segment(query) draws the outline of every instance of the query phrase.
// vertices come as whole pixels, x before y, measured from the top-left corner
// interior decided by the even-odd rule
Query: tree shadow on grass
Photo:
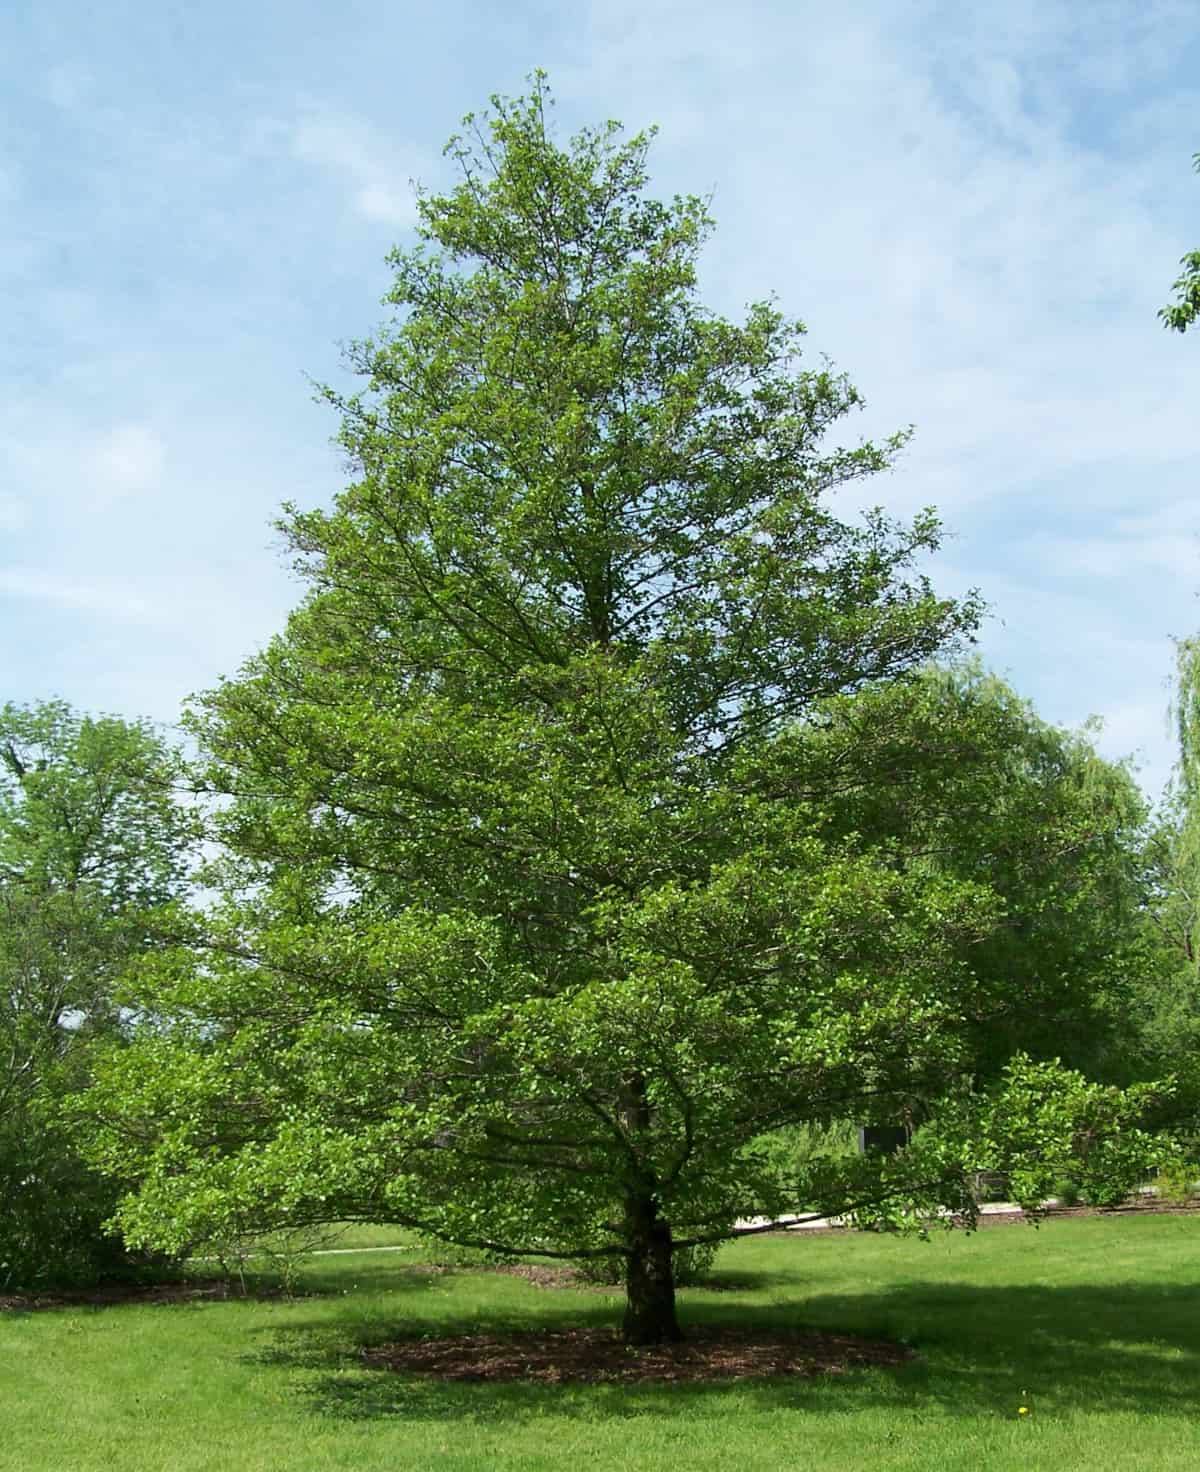
[[[918,1282],[860,1295],[820,1295],[766,1307],[697,1299],[684,1307],[685,1330],[755,1329],[771,1334],[821,1329],[896,1340],[914,1347],[919,1358],[898,1369],[849,1370],[843,1374],[669,1384],[626,1384],[441,1381],[366,1367],[362,1350],[416,1333],[401,1313],[344,1319],[338,1324],[293,1324],[275,1334],[254,1362],[294,1374],[313,1411],[341,1420],[401,1419],[521,1423],[547,1414],[588,1419],[719,1415],[733,1396],[741,1408],[843,1413],[874,1408],[947,1415],[1014,1414],[1018,1403],[1045,1411],[1129,1412],[1194,1418],[1200,1411],[1200,1288],[1131,1283],[1081,1287],[952,1285]],[[443,1318],[422,1327],[435,1336],[612,1325],[616,1322],[613,1304],[530,1290],[529,1309]]]
[[[215,1303],[255,1303],[287,1296],[278,1280],[254,1279],[248,1277],[243,1285],[235,1279],[217,1277],[141,1282],[104,1283],[87,1288],[61,1288],[0,1296],[0,1311],[7,1319],[60,1311],[98,1313],[116,1309],[154,1307],[195,1307]]]
[[[1058,1411],[1083,1410],[1194,1418],[1200,1411],[1200,1286],[1130,1282],[1081,1286],[936,1284],[917,1281],[876,1294],[819,1296],[797,1306],[817,1324],[834,1322],[912,1344],[922,1357],[921,1372],[897,1381],[906,1401],[920,1400],[952,1413],[997,1409],[1010,1416],[1019,1403]]]
[[[298,1280],[289,1280],[277,1270],[248,1270],[242,1275],[191,1274],[163,1280],[109,1282],[86,1288],[47,1289],[28,1293],[0,1294],[0,1312],[6,1320],[59,1311],[100,1313],[116,1309],[145,1307],[194,1308],[214,1304],[251,1306],[265,1302],[323,1300],[347,1295],[346,1267],[306,1266]],[[367,1260],[354,1269],[352,1291],[393,1295],[419,1293],[435,1286],[448,1270],[424,1264],[416,1265]]]

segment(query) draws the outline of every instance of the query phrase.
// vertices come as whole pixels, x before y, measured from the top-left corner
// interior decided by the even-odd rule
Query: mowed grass
[[[310,1469],[736,1469],[965,1469],[1200,1468],[1200,1216],[1081,1219],[987,1229],[974,1238],[946,1234],[928,1243],[866,1235],[750,1239],[727,1250],[718,1264],[720,1287],[681,1294],[685,1323],[827,1328],[905,1339],[920,1356],[904,1369],[801,1379],[658,1387],[443,1384],[361,1368],[358,1348],[399,1336],[615,1322],[621,1305],[615,1293],[538,1288],[519,1278],[464,1269],[440,1274],[420,1270],[417,1253],[369,1253],[314,1259],[302,1274],[306,1297],[0,1314],[0,1467],[32,1472],[201,1472],[306,1472]]]

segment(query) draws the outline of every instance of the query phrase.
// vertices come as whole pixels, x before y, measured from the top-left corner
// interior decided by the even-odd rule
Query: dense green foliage
[[[422,244],[393,255],[395,319],[352,355],[366,386],[339,404],[354,481],[330,510],[289,514],[283,525],[310,591],[279,638],[194,710],[222,853],[207,879],[222,896],[174,952],[143,967],[137,996],[156,1026],[109,1061],[94,1092],[95,1160],[142,1185],[120,1210],[131,1240],[172,1250],[283,1225],[335,1219],[392,1220],[461,1244],[626,1263],[629,1337],[645,1341],[674,1335],[672,1253],[725,1236],[738,1216],[788,1211],[804,1189],[835,1210],[903,1199],[969,1207],[968,1115],[1002,1155],[1054,1098],[1047,1076],[1008,1060],[1013,1047],[1078,1051],[1119,987],[1125,834],[1135,819],[1129,782],[981,678],[918,675],[972,632],[979,609],[936,596],[920,568],[940,539],[936,517],[839,519],[830,493],[889,466],[903,441],[831,448],[827,434],[858,400],[845,378],[801,362],[802,327],[762,303],[738,326],[697,303],[696,256],[710,225],[700,201],[646,196],[646,136],[623,141],[616,124],[555,143],[542,81],[451,145],[463,182],[420,203]],[[783,1125],[908,1116],[930,1127],[947,1098],[954,1128],[922,1147],[932,1174],[896,1176],[870,1160],[800,1183],[758,1139]],[[1062,1097],[1094,1124],[1096,1097],[1075,1080]],[[979,1090],[1004,1079],[1004,1108]]]
[[[850,846],[909,873],[920,870],[985,888],[997,922],[964,938],[974,983],[992,999],[979,1019],[971,1048],[978,1078],[992,1078],[1019,1050],[1116,1080],[1124,1077],[1129,1007],[1147,967],[1141,928],[1145,801],[1128,770],[1099,758],[1087,734],[1051,727],[998,678],[970,665],[923,672],[919,677],[820,703],[808,722],[793,725],[773,743],[763,794],[807,810],[823,841],[842,850]]]
[[[117,1200],[118,1186],[83,1166],[57,1115],[59,1102],[86,1087],[94,1044],[123,1033],[115,992],[124,966],[146,946],[146,913],[174,898],[182,888],[186,821],[171,793],[172,757],[148,728],[114,719],[89,720],[54,702],[0,710],[0,1286],[87,1280],[112,1271],[126,1260],[121,1243],[102,1229]]]
[[[1200,1154],[1200,642],[1193,638],[1178,641],[1174,712],[1178,741],[1178,757],[1173,780],[1145,844],[1142,877],[1144,900],[1144,940],[1149,956],[1130,1034],[1144,1075],[1170,1072],[1180,1080],[1176,1094],[1181,1128],[1193,1138],[1192,1150]]]

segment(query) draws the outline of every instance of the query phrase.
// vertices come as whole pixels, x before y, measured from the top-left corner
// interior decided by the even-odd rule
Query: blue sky
[[[718,228],[704,259],[703,296],[728,315],[771,291],[808,325],[810,346],[850,374],[869,402],[850,439],[914,423],[917,433],[898,471],[852,494],[902,513],[932,502],[954,533],[933,574],[948,592],[978,586],[992,605],[980,652],[1049,718],[1070,725],[1099,714],[1106,754],[1140,753],[1145,786],[1158,789],[1172,759],[1166,716],[1173,636],[1200,629],[1200,335],[1169,335],[1156,323],[1182,252],[1200,244],[1200,181],[1189,168],[1200,141],[1200,10],[1187,2],[811,3],[507,3],[142,3],[11,0],[0,19],[0,292],[0,700],[63,695],[77,706],[174,721],[183,697],[230,673],[280,625],[297,596],[270,524],[280,501],[327,502],[343,483],[330,411],[314,403],[306,377],[340,382],[339,343],[368,333],[382,317],[386,252],[412,225],[411,178],[436,187],[451,180],[440,148],[462,114],[547,67],[564,131],[609,117],[662,127],[651,164],[658,191],[712,193]]]

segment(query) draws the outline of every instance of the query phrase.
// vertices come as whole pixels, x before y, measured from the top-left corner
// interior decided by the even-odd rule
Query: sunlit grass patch
[[[0,1317],[1,1468],[82,1472],[173,1472],[415,1467],[552,1469],[574,1460],[591,1469],[653,1468],[676,1461],[692,1468],[928,1468],[1055,1469],[1092,1465],[1191,1469],[1200,1462],[1200,1289],[1193,1270],[1200,1218],[1078,1219],[918,1241],[869,1235],[787,1236],[745,1241],[721,1254],[712,1286],[681,1294],[681,1317],[694,1330],[792,1334],[804,1329],[893,1340],[916,1351],[909,1365],[816,1376],[788,1375],[682,1384],[477,1383],[408,1376],[372,1366],[363,1351],[403,1339],[609,1329],[619,1319],[619,1294],[588,1288],[541,1288],[519,1276],[434,1265],[429,1252],[365,1252],[315,1258],[301,1270],[300,1296],[7,1313]],[[356,1245],[388,1245],[363,1232]]]

